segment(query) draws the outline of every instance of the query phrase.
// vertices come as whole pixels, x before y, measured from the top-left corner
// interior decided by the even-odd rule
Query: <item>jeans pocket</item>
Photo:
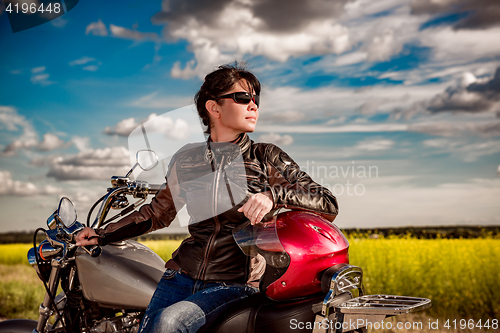
[[[172,268],[167,268],[165,272],[162,277],[162,279],[169,280],[175,277],[177,270],[171,269]]]

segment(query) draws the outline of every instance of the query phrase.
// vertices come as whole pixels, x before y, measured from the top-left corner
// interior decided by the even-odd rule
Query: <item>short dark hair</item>
[[[194,98],[198,113],[204,125],[207,126],[206,134],[210,134],[210,122],[209,113],[205,105],[208,100],[214,100],[228,91],[238,82],[241,80],[245,80],[249,88],[254,91],[255,94],[260,95],[261,87],[260,83],[254,74],[247,70],[244,63],[233,62],[232,63],[219,66],[216,70],[206,75],[204,82]]]

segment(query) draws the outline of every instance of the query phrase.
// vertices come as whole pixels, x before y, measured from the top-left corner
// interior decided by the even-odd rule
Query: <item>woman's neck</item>
[[[210,135],[210,137],[211,141],[216,142],[235,142],[239,139],[241,134],[244,134],[242,133],[222,133],[212,132]]]

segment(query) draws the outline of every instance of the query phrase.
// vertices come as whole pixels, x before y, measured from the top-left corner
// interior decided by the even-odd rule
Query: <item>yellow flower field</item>
[[[433,307],[425,312],[429,315],[438,318],[451,319],[474,318],[479,319],[500,318],[500,239],[447,239],[425,240],[410,238],[384,239],[350,239],[350,263],[364,269],[364,283],[368,293],[402,295],[424,297],[432,299]],[[0,244],[0,317],[9,318],[37,318],[37,309],[43,298],[44,290],[33,268],[27,263],[26,252],[31,246],[27,244]],[[165,260],[169,259],[171,253],[181,241],[174,240],[142,242],[160,255]]]

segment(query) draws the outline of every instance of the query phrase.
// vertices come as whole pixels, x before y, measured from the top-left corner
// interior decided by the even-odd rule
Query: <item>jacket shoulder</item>
[[[272,143],[266,143],[260,142],[258,143],[254,143],[252,144],[256,153],[263,157],[268,159],[271,157],[281,153],[281,152],[285,152],[280,148]]]
[[[278,165],[282,167],[286,167],[293,163],[294,163],[293,159],[282,149],[278,146],[272,143],[256,143],[256,154],[259,159],[263,161],[267,161],[273,165]]]

